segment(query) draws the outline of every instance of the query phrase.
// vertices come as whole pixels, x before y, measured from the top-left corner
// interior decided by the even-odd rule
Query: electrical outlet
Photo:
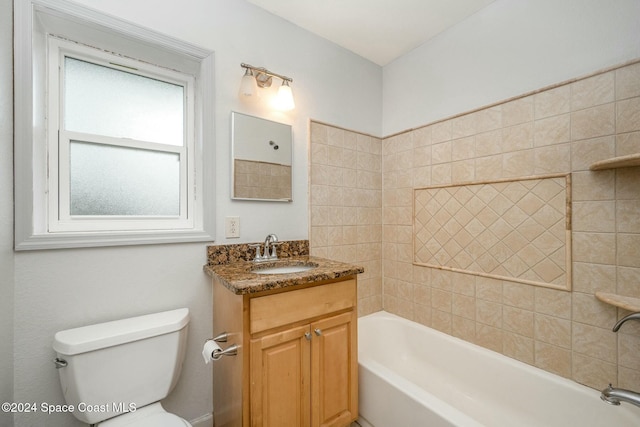
[[[225,232],[226,238],[240,238],[240,218],[236,216],[227,216],[225,222]]]

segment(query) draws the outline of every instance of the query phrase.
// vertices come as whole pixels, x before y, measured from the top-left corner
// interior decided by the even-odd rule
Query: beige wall
[[[640,151],[640,63],[598,74],[396,135],[382,140],[382,260],[384,283],[382,291],[376,286],[363,285],[360,314],[375,311],[380,297],[386,310],[598,389],[611,382],[622,387],[640,390],[640,324],[626,323],[617,335],[610,330],[616,320],[626,313],[595,299],[594,292],[601,290],[640,298],[640,167],[593,172],[588,169],[591,162]],[[413,265],[413,188],[420,187],[570,172],[572,176],[573,291],[569,292]],[[353,215],[341,217],[342,240],[328,237],[335,227],[327,215],[331,205],[317,190],[334,184],[344,202],[375,211],[374,198],[352,199],[360,191],[347,180],[329,183],[339,175],[322,165],[332,164],[328,152],[334,134],[341,135],[335,140],[370,138],[322,125],[313,124],[311,138],[311,246],[321,255],[331,257],[344,252],[351,243],[344,240],[344,230],[349,227],[366,227],[359,220],[345,225],[344,220],[353,221]],[[355,163],[343,155],[343,163],[335,166],[334,172],[344,172]],[[369,269],[377,263],[367,260]],[[349,256],[349,261],[358,261],[357,257]]]
[[[365,268],[365,272],[358,277],[358,303],[359,315],[368,314],[382,309],[382,212],[382,177],[381,140],[373,137],[319,123],[311,122],[310,168],[310,251],[311,255],[359,264]]]

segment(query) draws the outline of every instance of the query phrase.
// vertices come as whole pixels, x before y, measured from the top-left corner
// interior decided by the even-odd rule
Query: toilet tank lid
[[[56,333],[54,338],[53,349],[61,355],[74,355],[156,336],[178,331],[189,323],[189,311],[187,307],[179,309],[108,322],[90,325],[62,331]]]

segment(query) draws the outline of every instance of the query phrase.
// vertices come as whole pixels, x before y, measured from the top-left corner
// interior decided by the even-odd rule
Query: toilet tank
[[[183,308],[175,310],[70,329],[56,333],[53,346],[58,358],[66,361],[66,366],[58,369],[62,390],[67,404],[74,406],[74,415],[83,422],[93,424],[129,411],[161,400],[167,396],[176,384],[180,374],[185,352],[189,319],[189,309]]]

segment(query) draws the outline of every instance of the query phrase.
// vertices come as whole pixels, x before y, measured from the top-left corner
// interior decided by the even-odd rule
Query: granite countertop
[[[225,287],[236,294],[240,295],[260,292],[274,289],[278,289],[320,281],[342,278],[364,272],[364,267],[313,256],[304,255],[283,258],[276,260],[256,263],[252,261],[240,260],[226,264],[210,265],[205,265],[204,269],[206,273],[213,277],[217,277]],[[258,274],[250,271],[257,268],[266,268],[292,265],[311,265],[316,267],[306,271],[283,274]]]

